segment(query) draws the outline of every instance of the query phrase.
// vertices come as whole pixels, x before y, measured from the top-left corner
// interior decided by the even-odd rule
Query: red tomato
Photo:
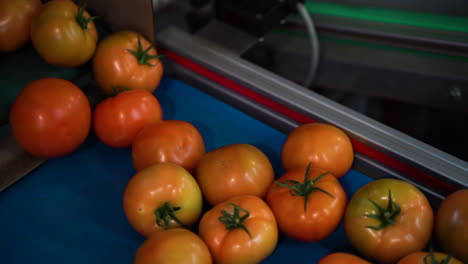
[[[393,179],[378,179],[367,184],[354,193],[347,207],[344,220],[344,226],[347,237],[351,244],[362,254],[373,260],[383,263],[394,263],[410,253],[422,250],[427,244],[431,236],[433,224],[433,211],[429,202],[424,194],[412,184],[401,180]]]
[[[208,246],[215,263],[221,264],[226,263],[233,264],[240,263],[259,263],[271,254],[274,250],[277,244],[278,236],[278,231],[274,216],[267,204],[257,196],[251,195],[244,195],[235,197],[217,205],[208,211],[203,215],[199,225],[199,234]]]
[[[32,20],[38,13],[42,5],[41,0],[0,0],[0,51],[7,52],[11,52],[23,46],[30,41],[31,24]]]
[[[36,156],[46,158],[51,158],[65,155],[70,153],[79,147],[87,137],[91,126],[91,108],[88,100],[84,93],[74,84],[66,80],[55,78],[44,78],[32,82],[25,86],[15,100],[11,109],[10,116],[10,124],[13,136],[19,144],[27,151]]]
[[[151,43],[142,36],[132,31],[120,31],[108,36],[103,40],[99,42],[93,61],[93,70],[95,78],[97,82],[104,92],[109,93],[113,93],[113,87],[125,87],[131,89],[141,89],[153,92],[158,86],[162,77],[163,71],[163,66],[161,62],[158,58],[157,52]]]
[[[299,167],[288,171],[273,184],[271,185],[266,198],[268,204],[274,213],[279,226],[279,230],[288,236],[297,240],[308,242],[317,242],[329,236],[338,226],[344,214],[347,200],[346,193],[337,178],[321,169],[308,167],[303,169]]]
[[[172,162],[178,164],[191,172],[195,167],[198,161],[205,152],[205,146],[203,138],[195,126],[186,121],[178,120],[163,120],[163,121],[153,124],[147,126],[137,135],[132,146],[132,158],[134,166],[138,171],[153,164],[163,162]]]
[[[455,258],[451,257],[450,258],[447,254],[440,252],[435,252],[431,253],[425,252],[414,252],[404,257],[397,262],[397,264],[452,264],[462,264],[464,263],[460,261]]]
[[[267,156],[260,150],[254,146],[249,144],[231,144],[219,148],[205,154],[200,160],[197,167],[196,175],[195,175],[200,186],[205,200],[212,205],[214,205],[235,196],[249,194],[256,195],[262,198],[265,197],[267,191],[274,178],[274,172],[271,164]]]
[[[463,189],[450,194],[441,203],[436,213],[435,226],[434,230],[437,240],[444,251],[451,254],[466,263],[468,263],[468,189]]]
[[[125,214],[131,226],[138,232],[147,238],[155,231],[179,227],[189,227],[195,224],[201,214],[202,206],[202,197],[201,192],[197,183],[191,174],[177,164],[169,163],[159,163],[142,170],[132,177],[129,182],[124,193],[123,202],[123,206]]]
[[[336,253],[332,253],[322,258],[317,264],[371,264],[371,263],[355,255],[347,253],[337,252]]]
[[[72,0],[52,0],[44,5],[39,14],[34,18],[31,28],[31,39],[36,50],[45,61],[52,65],[63,67],[73,67],[81,65],[90,60],[95,52],[98,36],[93,20],[83,8],[79,8]]]
[[[313,167],[320,168],[331,173],[338,178],[342,177],[348,172],[352,165],[354,158],[353,146],[348,136],[340,129],[331,125],[320,123],[309,123],[297,127],[289,134],[282,148],[281,158],[284,169],[287,170],[297,167],[305,167],[311,162]]]
[[[159,231],[143,242],[138,249],[134,258],[134,264],[212,264],[212,259],[209,250],[200,237],[186,229],[176,228],[163,231]]]
[[[160,104],[156,97],[148,91],[142,90],[133,90],[119,93],[117,96],[106,99],[98,104],[95,109],[93,118],[94,130],[99,139],[109,146],[118,148],[129,147],[133,142],[137,134],[147,125],[158,122],[162,120],[162,109]]]

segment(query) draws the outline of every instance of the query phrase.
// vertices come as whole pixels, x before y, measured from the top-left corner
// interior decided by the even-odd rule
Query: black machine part
[[[261,37],[273,27],[279,24],[282,19],[292,12],[295,12],[297,2],[304,2],[304,0],[235,0],[215,0],[215,10],[216,18],[228,24],[234,25],[239,28],[257,37]]]

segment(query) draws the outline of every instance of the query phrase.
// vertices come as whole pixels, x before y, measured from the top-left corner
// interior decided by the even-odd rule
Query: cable
[[[314,23],[311,16],[305,7],[301,2],[297,2],[296,8],[303,19],[305,23],[306,29],[308,33],[309,39],[311,45],[310,68],[303,85],[308,88],[313,84],[315,77],[317,71],[320,53],[319,50],[319,44],[315,28]]]

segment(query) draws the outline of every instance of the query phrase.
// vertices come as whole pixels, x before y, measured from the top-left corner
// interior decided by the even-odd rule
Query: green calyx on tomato
[[[232,203],[230,203],[234,208],[234,210],[232,214],[224,210],[221,211],[222,215],[218,218],[221,223],[225,224],[227,230],[231,230],[239,228],[243,229],[248,235],[252,238],[252,237],[249,230],[247,229],[243,223],[250,215],[250,213],[248,210],[241,208],[237,205]],[[242,216],[240,216],[240,211],[246,213]]]
[[[148,52],[152,49],[152,45],[149,45],[147,49],[145,50],[143,50],[140,38],[140,35],[138,35],[138,47],[137,51],[131,50],[132,49],[127,49],[127,51],[128,51],[134,55],[137,59],[139,64],[143,64],[152,67],[158,65],[156,64],[152,64],[148,62],[148,60],[162,57],[163,56],[158,54],[154,55],[149,55]]]
[[[184,227],[187,227],[181,220],[176,217],[174,213],[182,208],[180,207],[175,207],[166,201],[163,205],[155,210],[156,220],[157,224],[162,227],[166,230],[169,228],[170,221],[172,220]]]
[[[89,23],[93,21],[99,17],[95,16],[89,17],[88,18],[84,16],[84,13],[88,0],[85,0],[83,4],[79,9],[76,19],[78,23],[82,29],[87,29]]]
[[[304,196],[304,210],[306,212],[308,199],[310,194],[314,191],[320,191],[334,198],[336,198],[333,195],[321,188],[314,186],[316,182],[320,181],[322,178],[328,174],[328,172],[322,174],[314,180],[309,180],[309,174],[311,163],[309,163],[306,169],[304,177],[304,182],[301,182],[293,180],[288,180],[281,182],[275,181],[275,183],[282,187],[290,188],[290,194],[293,196]]]
[[[387,226],[387,225],[391,225],[395,224],[395,223],[394,219],[398,216],[401,210],[400,206],[393,201],[392,198],[391,194],[391,190],[389,188],[388,203],[386,210],[374,201],[370,199],[368,200],[378,209],[379,213],[375,214],[366,214],[365,216],[370,218],[379,219],[382,223],[378,226],[367,226],[365,227],[370,228],[376,230],[380,230]]]

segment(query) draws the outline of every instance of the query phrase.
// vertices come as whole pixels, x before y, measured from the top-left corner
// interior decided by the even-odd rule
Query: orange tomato
[[[11,52],[23,46],[30,41],[31,24],[33,19],[38,13],[42,5],[41,0],[0,0],[0,51],[7,52]]]
[[[271,185],[267,194],[266,200],[274,214],[278,224],[279,230],[288,236],[297,240],[307,242],[316,242],[322,240],[330,235],[337,227],[341,221],[344,214],[347,200],[346,193],[337,178],[321,169],[308,167],[303,169],[299,167],[288,171],[282,176],[275,183]]]
[[[425,252],[414,252],[404,257],[397,262],[397,264],[437,264],[441,263],[448,264],[462,264],[464,263],[460,261],[455,258],[451,257],[450,256],[450,260],[449,257],[446,253],[438,252],[431,252],[433,253]],[[446,261],[446,262],[442,262],[442,261]]]
[[[322,258],[317,264],[371,264],[371,263],[355,255],[347,253],[341,252],[335,252],[337,253],[332,253]]]
[[[340,129],[331,125],[320,123],[308,123],[297,127],[289,133],[285,142],[282,148],[281,157],[282,163],[285,170],[291,169],[295,167],[305,167],[311,162],[313,167],[316,167],[332,173],[336,178],[341,178],[348,172],[352,165],[354,158],[353,146],[348,136]]]
[[[131,90],[122,92],[115,96],[104,100],[96,106],[93,117],[94,130],[98,138],[107,145],[118,148],[129,147],[133,142],[137,134],[147,125],[158,122],[162,120],[162,109],[160,104],[156,97],[148,91],[142,90]]]
[[[257,196],[251,195],[244,195],[235,197],[217,205],[208,211],[203,215],[199,225],[199,234],[208,246],[215,262],[220,264],[227,263],[233,264],[240,263],[259,263],[271,254],[274,250],[277,244],[278,236],[278,231],[274,216],[267,204]]]
[[[46,158],[52,158],[62,156],[70,153],[79,147],[88,136],[91,124],[91,109],[89,101],[83,92],[75,85],[69,81],[57,78],[44,78],[32,82],[26,85],[14,101],[13,105],[10,112],[10,123],[12,134],[18,143],[27,151],[36,156]]]
[[[99,43],[93,61],[93,68],[94,76],[98,84],[105,93],[112,93],[115,87],[125,87],[132,90],[137,89],[141,89],[153,92],[158,86],[162,77],[163,71],[163,66],[161,62],[158,58],[157,52],[153,45],[141,35],[133,31],[119,31],[108,36]]]
[[[134,264],[212,264],[212,259],[209,250],[201,238],[194,233],[186,229],[176,228],[163,231],[159,231],[150,237],[141,244],[136,253],[134,259]]]
[[[202,197],[201,192],[197,183],[191,174],[177,164],[169,163],[159,163],[141,170],[131,178],[125,190],[123,197],[123,206],[125,214],[131,226],[138,232],[147,238],[156,231],[179,227],[189,227],[196,223],[201,214],[202,206]]]
[[[203,138],[196,127],[187,121],[177,120],[163,120],[163,121],[146,126],[136,137],[132,146],[132,158],[135,169],[139,171],[151,165],[162,162],[173,162],[183,167],[190,172],[194,169],[198,161],[205,152],[205,146]]]
[[[214,205],[235,196],[249,194],[256,195],[262,198],[266,195],[268,188],[273,181],[274,177],[274,172],[271,164],[268,158],[261,150],[250,144],[231,144],[219,148],[206,153],[200,160],[197,167],[195,176],[201,188],[205,200],[212,205]]]
[[[389,178],[374,180],[362,187],[354,194],[347,206],[344,221],[344,229],[349,242],[363,255],[380,263],[394,263],[403,257],[413,252],[422,250],[428,243],[432,233],[433,223],[433,211],[427,198],[419,189],[410,183],[400,180]]]
[[[34,48],[45,61],[52,65],[63,67],[73,67],[81,65],[90,60],[95,52],[98,35],[93,21],[88,12],[84,10],[84,7],[78,7],[72,0],[53,0],[46,3],[32,22],[31,31],[31,37]]]
[[[441,247],[444,251],[465,262],[468,263],[468,189],[462,189],[448,195],[442,202],[437,210],[436,215],[434,229],[435,236]]]

